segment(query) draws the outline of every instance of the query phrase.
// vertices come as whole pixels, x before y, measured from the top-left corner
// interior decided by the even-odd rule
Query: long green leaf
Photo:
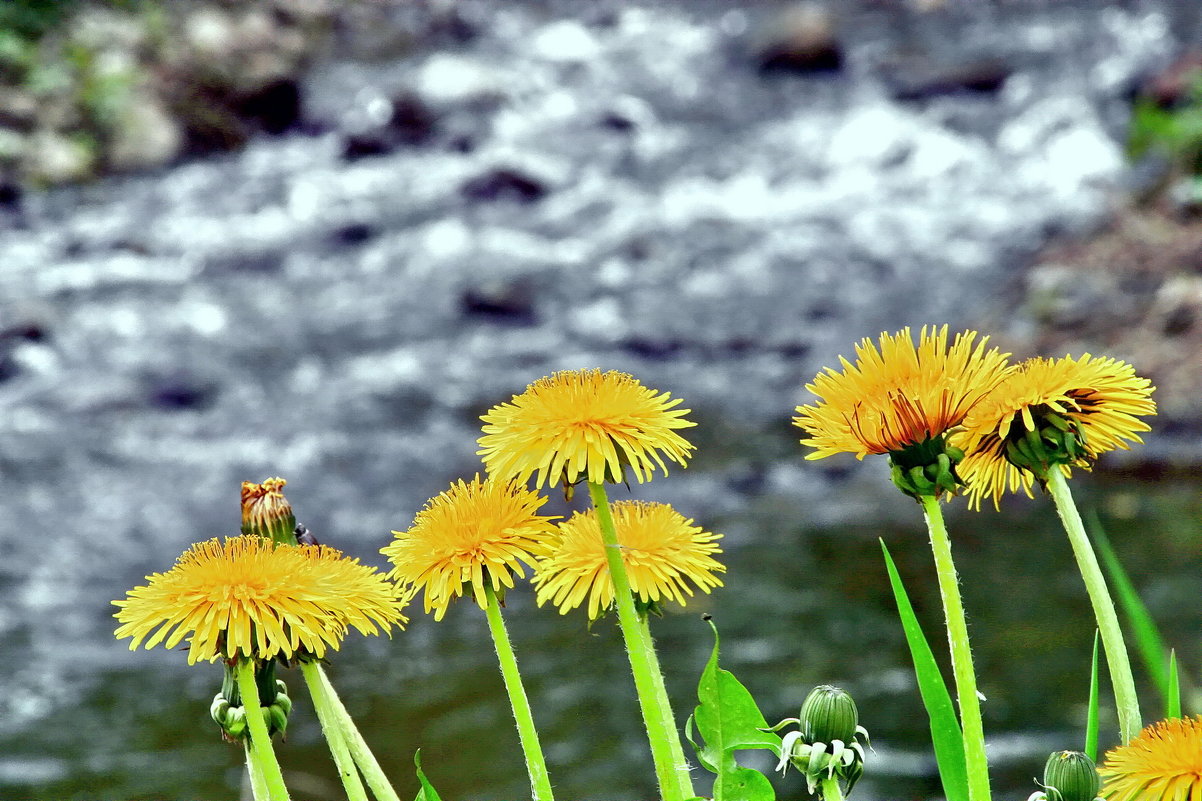
[[[911,656],[921,696],[929,718],[933,746],[946,801],[968,801],[968,782],[962,733],[951,698],[932,651],[923,633],[885,542],[880,540],[890,581]]]
[[[1166,718],[1180,718],[1182,715],[1180,682],[1175,649],[1170,651],[1169,662],[1168,687],[1166,702]]]
[[[716,626],[707,619],[714,632],[715,641],[711,655],[703,671],[698,687],[699,704],[686,725],[689,740],[697,750],[699,762],[716,775],[713,791],[714,801],[774,801],[775,793],[769,780],[756,770],[738,765],[734,755],[735,750],[766,749],[779,756],[782,740],[775,733],[767,731],[768,725],[750,693],[729,671],[719,668],[719,640]],[[706,742],[700,747],[692,738],[693,723]]]
[[[427,779],[421,766],[420,757],[420,748],[415,753],[414,761],[416,768],[416,774],[420,784],[420,789],[414,801],[441,801],[439,794]]]
[[[1095,630],[1091,664],[1091,677],[1089,694],[1084,753],[1096,763],[1098,746],[1099,728],[1099,655],[1100,632]]]
[[[1157,626],[1118,558],[1096,514],[1090,513],[1090,530],[1103,564],[1117,595],[1119,603],[1128,619],[1136,646],[1147,672],[1155,684],[1163,699],[1167,699],[1169,694],[1167,648]]]

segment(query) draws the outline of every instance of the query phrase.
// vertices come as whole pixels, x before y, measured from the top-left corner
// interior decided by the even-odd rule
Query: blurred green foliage
[[[1135,104],[1129,133],[1128,148],[1131,155],[1137,157],[1150,153],[1156,153],[1170,160],[1174,172],[1179,175],[1202,176],[1202,69],[1196,69],[1191,75],[1188,88],[1181,99],[1170,107],[1149,98],[1140,98]]]
[[[67,18],[78,4],[79,0],[5,0],[0,6],[0,36],[11,37],[19,37],[29,40],[36,40]]]

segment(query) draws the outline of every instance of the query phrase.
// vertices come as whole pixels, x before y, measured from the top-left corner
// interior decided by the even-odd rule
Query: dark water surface
[[[317,68],[307,83],[305,130],[160,172],[27,197],[0,214],[0,799],[227,799],[239,792],[239,752],[219,742],[206,714],[220,671],[163,651],[130,653],[112,638],[111,602],[199,540],[236,531],[239,482],[283,474],[299,517],[323,540],[376,564],[390,529],[406,527],[425,499],[478,470],[478,415],[552,370],[595,366],[626,370],[692,406],[698,454],[690,468],[634,490],[635,497],[666,501],[726,537],[727,587],[654,625],[681,721],[711,644],[700,613],[713,613],[724,636],[725,661],[754,691],[771,719],[791,716],[812,684],[838,681],[854,692],[876,744],[860,799],[928,799],[938,794],[920,710],[880,564],[877,537],[888,539],[926,619],[937,626],[937,597],[917,508],[888,492],[883,463],[806,462],[787,421],[811,377],[865,335],[933,321],[989,329],[1000,342],[1021,341],[1033,318],[1015,306],[1021,267],[1052,234],[1095,226],[1125,175],[1121,141],[1132,85],[1167,59],[1197,25],[1173,2],[947,4],[929,15],[889,2],[841,5],[845,66],[834,74],[761,73],[753,53],[780,3],[648,2],[421,3],[401,7],[378,23],[385,44]],[[999,792],[1025,798],[1048,750],[1079,744],[1092,623],[1085,597],[1047,503],[1009,503],[1004,514],[954,515],[951,523],[978,657]],[[447,800],[520,798],[528,790],[482,614],[462,603],[439,624],[420,618],[391,641],[352,637],[330,671],[405,796],[415,748]],[[655,794],[620,644],[613,628],[533,608],[528,592],[514,592],[507,612],[562,799],[640,801]],[[1150,463],[1197,466],[1197,446],[1166,424],[1133,454],[1115,454],[1083,484],[1187,667],[1198,661],[1199,484],[1131,479]],[[282,757],[298,800],[338,795],[298,678],[289,678],[298,707]],[[903,96],[894,83],[909,58],[964,66],[983,54],[1006,65],[993,88]],[[351,145],[380,136],[375,156]],[[781,797],[804,794],[793,776]]]

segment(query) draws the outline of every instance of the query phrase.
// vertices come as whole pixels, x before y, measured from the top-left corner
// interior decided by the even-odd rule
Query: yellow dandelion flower
[[[1067,478],[1073,465],[1087,469],[1100,454],[1117,448],[1128,449],[1128,442],[1142,442],[1137,434],[1151,429],[1139,416],[1156,413],[1150,380],[1136,376],[1132,366],[1119,360],[1084,355],[1080,358],[1030,359],[1012,368],[1006,378],[978,404],[964,420],[963,430],[954,435],[952,443],[967,453],[959,471],[969,486],[970,503],[977,509],[983,497],[992,497],[996,506],[1004,492],[1022,490],[1030,497],[1036,475],[1012,463],[1010,447],[1044,423],[1047,415],[1056,415],[1073,430],[1079,451],[1058,456],[1058,467]]]
[[[715,574],[727,569],[711,555],[722,552],[716,542],[722,535],[704,531],[666,504],[622,501],[612,504],[612,515],[632,593],[645,603],[669,599],[684,605],[687,597],[694,594],[690,581],[705,593],[723,583]],[[595,510],[577,513],[559,526],[559,535],[550,556],[540,561],[534,580],[539,606],[549,600],[564,614],[588,600],[589,619],[596,619],[614,601],[614,586],[609,570],[600,527]]]
[[[546,552],[548,538],[555,533],[554,518],[535,514],[547,499],[517,482],[482,480],[478,474],[470,483],[461,480],[433,499],[417,514],[410,529],[404,532],[394,531],[395,541],[381,550],[395,566],[388,576],[407,586],[424,591],[425,612],[435,611],[435,620],[442,619],[451,600],[464,594],[467,583],[477,604],[483,609],[487,608],[486,583],[495,591],[514,586],[513,574],[524,578],[523,563],[533,568],[537,557]]]
[[[281,490],[287,483],[285,479],[276,477],[264,480],[261,484],[252,482],[243,482],[241,488],[241,529],[244,534],[261,536],[274,539],[278,542],[291,544],[296,541],[294,534],[296,522],[291,506]]]
[[[553,486],[562,481],[570,485],[582,479],[595,483],[623,480],[623,469],[627,464],[639,483],[650,479],[656,468],[668,473],[662,454],[684,467],[693,446],[675,431],[696,424],[681,418],[691,410],[674,408],[683,401],[645,387],[629,375],[614,371],[562,371],[536,381],[521,394],[482,415],[484,435],[478,441],[481,455],[490,475],[524,482],[537,473],[536,487]]]
[[[862,460],[866,455],[897,452],[939,436],[960,423],[974,404],[1002,378],[1008,356],[995,349],[986,350],[987,336],[980,339],[974,330],[957,334],[949,349],[947,342],[948,327],[923,327],[916,348],[908,327],[894,335],[881,333],[879,346],[864,338],[856,347],[856,364],[841,357],[842,372],[827,368],[805,387],[820,399],[816,405],[799,406],[793,422],[811,436],[801,442],[816,449],[805,458],[816,459],[839,453],[852,453]]]
[[[349,625],[368,635],[408,622],[402,613],[404,602],[383,574],[326,546],[277,545],[259,536],[242,536],[196,544],[182,555],[168,572],[147,576],[148,584],[130,590],[125,600],[112,602],[120,609],[114,616],[122,625],[116,630],[116,638],[132,637],[131,651],[144,642],[148,649],[160,643],[171,649],[187,638],[189,663],[242,656],[261,661],[303,652],[321,658],[328,648],[337,650]]]
[[[1099,771],[1103,778],[1102,796],[1109,801],[1202,801],[1202,715],[1191,718],[1179,718],[1164,720],[1146,727],[1131,741],[1108,752]]]

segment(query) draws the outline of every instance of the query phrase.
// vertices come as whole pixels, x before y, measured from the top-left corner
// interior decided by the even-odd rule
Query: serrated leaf
[[[962,731],[948,690],[930,647],[923,633],[896,568],[885,544],[881,539],[881,544],[891,585],[912,659],[921,697],[929,718],[933,746],[946,801],[968,801],[968,782]]]
[[[686,727],[686,735],[697,750],[698,759],[704,767],[716,774],[713,793],[714,801],[774,801],[775,795],[770,782],[757,771],[737,765],[734,751],[752,749],[767,749],[779,756],[781,740],[775,733],[764,731],[768,725],[750,693],[732,673],[719,667],[719,639],[717,630],[712,621],[708,621],[714,633],[714,646],[698,685],[698,703]],[[705,742],[701,746],[691,737],[694,725]]]

